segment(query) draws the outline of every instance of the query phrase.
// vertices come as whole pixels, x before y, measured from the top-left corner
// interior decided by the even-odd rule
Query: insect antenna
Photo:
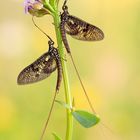
[[[50,41],[54,43],[54,42],[49,35],[48,35],[35,23],[34,16],[32,16],[32,21],[35,26],[44,34],[47,36]]]
[[[64,10],[66,6],[67,0],[65,0],[63,4],[62,9]]]

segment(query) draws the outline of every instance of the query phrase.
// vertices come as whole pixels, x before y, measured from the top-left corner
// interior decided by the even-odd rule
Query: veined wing
[[[52,72],[56,70],[57,66],[55,58],[50,56],[49,52],[48,52],[44,54],[31,64],[21,71],[17,79],[17,83],[21,85],[33,83],[40,81],[48,77]]]
[[[104,38],[104,34],[102,30],[97,27],[82,20],[76,17],[69,15],[68,14],[68,19],[66,23],[65,21],[65,27],[66,33],[70,35],[74,38],[79,40],[88,41],[98,41],[103,39]]]

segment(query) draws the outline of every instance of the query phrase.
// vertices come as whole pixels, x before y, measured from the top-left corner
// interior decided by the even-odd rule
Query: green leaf
[[[73,112],[72,113],[72,114],[77,121],[83,126],[86,128],[89,128],[97,124],[100,120],[101,119],[94,114],[89,113],[85,111],[78,110]]]
[[[55,100],[55,102],[59,103],[59,104],[68,109],[71,109],[71,107],[67,104],[66,103],[61,101]]]
[[[62,140],[62,139],[58,137],[54,132],[53,135],[55,139],[56,140]]]

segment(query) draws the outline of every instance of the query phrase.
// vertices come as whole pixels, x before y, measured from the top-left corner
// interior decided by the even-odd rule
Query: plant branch
[[[57,11],[54,14],[54,22],[56,34],[58,47],[59,52],[61,60],[62,65],[63,77],[65,91],[65,95],[66,103],[67,104],[72,107],[72,99],[70,91],[69,81],[67,68],[66,63],[66,62],[63,58],[65,57],[64,50],[62,43],[62,39],[59,27],[60,25],[60,14],[57,8],[59,7],[55,6],[57,7],[55,11]],[[73,117],[71,111],[71,109],[67,109],[66,113],[67,117],[67,121],[66,136],[65,140],[72,140],[73,126]]]

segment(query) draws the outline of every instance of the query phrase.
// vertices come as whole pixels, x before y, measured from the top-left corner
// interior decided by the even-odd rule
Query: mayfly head
[[[67,21],[69,12],[68,11],[68,6],[66,4],[67,0],[65,0],[65,1],[62,7],[63,13],[61,15],[61,20],[66,21]]]
[[[49,51],[50,53],[54,51],[54,42],[51,40],[49,40],[48,43],[49,47]]]
[[[53,46],[54,44],[55,43],[51,40],[48,41],[49,46]]]

